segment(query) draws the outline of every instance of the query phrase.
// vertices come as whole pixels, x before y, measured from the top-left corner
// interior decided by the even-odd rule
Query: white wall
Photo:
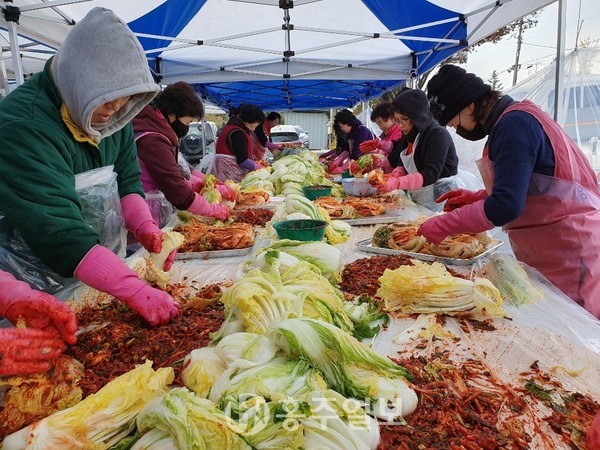
[[[323,149],[328,148],[328,144],[327,123],[329,119],[328,113],[324,112],[306,112],[284,111],[279,113],[282,115],[282,122],[287,125],[295,125],[299,126],[309,133],[310,149]]]

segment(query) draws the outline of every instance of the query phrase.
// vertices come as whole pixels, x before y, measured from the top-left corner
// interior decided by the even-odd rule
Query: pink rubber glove
[[[64,342],[58,337],[56,333],[48,330],[43,330],[28,328],[23,329],[11,328],[2,328],[0,331],[0,376],[7,376],[22,375],[45,372],[50,368],[50,362],[61,355],[66,348]]]
[[[588,450],[600,450],[600,412],[598,412],[594,418],[586,435],[586,442]]]
[[[196,177],[197,178],[204,180],[205,174],[201,171],[197,169],[193,169],[191,172],[191,175]]]
[[[341,164],[334,167],[330,173],[331,174],[340,174],[345,171],[348,170],[349,170],[350,160],[346,160],[341,163]]]
[[[158,228],[157,224],[152,217],[148,205],[144,199],[137,194],[129,194],[121,199],[121,204],[126,228],[133,233],[136,238],[149,253],[159,253],[162,248],[162,237],[164,233]],[[176,249],[167,256],[163,269],[167,271],[171,269],[176,255]]]
[[[267,140],[265,147],[269,149],[270,150],[281,150],[283,149],[283,145],[282,144],[278,144],[268,141]]]
[[[404,167],[402,166],[398,166],[391,171],[390,175],[398,177],[400,177],[408,175],[408,173]]]
[[[124,264],[114,253],[105,247],[96,244],[82,259],[75,271],[75,276],[88,285],[96,289],[109,294],[120,300],[141,316],[152,326],[163,325],[167,323],[180,312],[180,307],[166,292],[153,288],[139,279],[138,274]]]
[[[234,189],[233,189],[229,186],[225,184],[218,182],[216,186],[216,188],[219,192],[221,194],[222,198],[228,201],[235,201],[237,197],[237,195]]]
[[[348,158],[349,154],[347,151],[344,151],[334,159],[330,161],[328,165],[328,169],[329,173],[335,174],[336,173],[341,173],[341,172],[346,169],[341,169],[341,167],[345,160]]]
[[[208,201],[198,194],[195,194],[194,200],[190,206],[187,210],[191,213],[197,215],[213,217],[220,220],[225,220],[229,217],[230,213],[229,209],[227,206],[220,204],[212,204],[208,203]]]
[[[349,170],[352,175],[355,175],[362,172],[356,161],[352,160],[349,164]]]
[[[195,192],[200,192],[200,191],[204,185],[204,174],[200,171],[196,170],[192,170],[190,178],[187,182],[189,187]]]
[[[320,162],[324,162],[331,156],[335,154],[335,148],[334,150],[330,150],[320,155],[319,156],[319,160]]]
[[[0,272],[0,315],[16,325],[19,319],[23,319],[26,327],[44,330],[52,333],[56,337],[60,336],[69,344],[74,344],[76,340],[77,323],[76,316],[70,308],[50,294],[31,289],[27,283],[17,280],[10,273]]]
[[[136,238],[144,247],[148,251],[154,253],[159,253],[162,247],[162,242],[161,238],[163,233],[158,227],[156,223],[153,219],[147,204],[141,196],[137,194],[129,194],[121,199],[121,204],[126,228],[134,234]]]
[[[460,233],[478,233],[492,229],[495,226],[489,222],[484,210],[484,200],[480,200],[476,202],[450,212],[430,218],[421,225],[418,230],[418,235],[423,235],[426,239],[435,244],[439,244],[443,239],[450,235]]]
[[[390,153],[393,147],[393,141],[387,140],[380,140],[378,144],[378,148],[382,150],[386,155]]]
[[[464,189],[457,189],[445,193],[436,199],[436,203],[442,203],[445,199],[444,211],[448,212],[461,207],[486,198],[487,197],[487,193],[485,189],[477,191],[472,191]]]
[[[375,186],[378,191],[385,193],[390,192],[394,190],[401,189],[414,190],[423,187],[423,178],[419,171],[405,176],[397,177],[392,175],[388,175],[386,183],[382,185]]]
[[[375,150],[378,148],[379,140],[380,139],[371,139],[373,140],[369,140],[362,142],[359,146],[359,148],[360,152],[366,154]]]

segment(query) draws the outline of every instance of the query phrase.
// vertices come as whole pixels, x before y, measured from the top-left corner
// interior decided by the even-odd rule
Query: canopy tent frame
[[[467,47],[473,39],[483,37],[480,31],[488,21],[493,24],[497,23],[505,5],[513,3],[519,12],[525,8],[516,0],[494,0],[463,13],[437,6],[445,14],[426,16],[432,19],[399,27],[388,27],[386,31],[370,32],[310,26],[310,22],[299,24],[294,10],[306,5],[326,2],[319,0],[227,0],[231,2],[260,5],[283,10],[282,26],[266,28],[216,37],[207,36],[203,39],[178,36],[174,29],[173,36],[136,29],[146,23],[137,19],[128,22],[137,37],[141,39],[152,71],[157,80],[167,84],[181,79],[192,83],[204,97],[217,105],[224,106],[233,100],[223,92],[243,92],[234,84],[245,83],[254,87],[254,93],[261,90],[286,99],[283,108],[314,109],[308,99],[321,99],[322,107],[337,105],[346,107],[379,95],[407,81],[412,81],[444,59],[452,52]],[[401,42],[411,52],[407,61],[406,52],[397,57],[387,55],[366,60],[329,60],[309,57],[313,53],[363,43],[375,39]],[[204,60],[190,61],[177,59],[177,51],[201,46],[239,52],[252,53],[265,56],[241,61]],[[1,8],[5,16],[9,9],[25,13],[48,8],[58,15],[52,20],[69,27],[76,21],[59,7],[79,3],[94,3],[94,0],[38,0],[44,3],[35,5],[7,6],[13,0],[3,0],[5,6]],[[23,83],[22,61],[19,54],[25,48],[17,44],[19,34],[49,47],[49,52],[60,45],[60,41],[49,42],[32,30],[23,30],[17,34],[18,20],[8,24],[15,29],[9,33],[13,65],[18,73],[16,84]],[[283,48],[259,48],[232,42],[244,38],[260,37],[283,30]],[[295,33],[317,33],[326,36],[345,36],[343,40],[318,43],[302,47],[294,44]],[[340,88],[340,92],[326,95],[331,89],[319,90],[314,80],[325,80]],[[204,1],[182,5],[197,12],[204,7]],[[168,11],[171,0],[167,0],[149,12]],[[471,28],[467,27],[468,20],[479,14],[484,17]],[[557,0],[538,0],[537,8],[542,7]],[[437,26],[444,30],[444,35],[435,35]],[[412,44],[435,44],[426,48]],[[161,14],[155,14],[151,20],[160,20]],[[305,86],[310,86],[312,90],[307,93]]]
[[[10,51],[13,64],[13,68],[16,84],[19,85],[24,83],[24,76],[23,65],[21,59],[21,53],[24,48],[31,44],[19,44],[19,32],[17,27],[20,17],[23,12],[29,12],[44,9],[51,9],[63,19],[61,23],[72,26],[77,23],[59,8],[60,6],[91,1],[92,0],[40,0],[43,2],[38,5],[25,5],[17,7],[6,3],[12,3],[12,0],[3,0],[5,4],[2,8],[2,12],[6,22],[9,39]],[[8,93],[8,79],[3,56],[0,60],[0,71],[2,78],[2,86]],[[35,41],[35,36],[30,35],[26,37]]]

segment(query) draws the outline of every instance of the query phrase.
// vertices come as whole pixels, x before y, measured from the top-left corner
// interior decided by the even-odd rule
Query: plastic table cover
[[[544,298],[534,303],[517,306],[504,303],[510,318],[494,318],[495,331],[463,330],[456,319],[448,318],[443,326],[461,339],[451,342],[437,341],[423,349],[397,344],[392,339],[415,321],[411,318],[393,318],[389,326],[378,334],[370,343],[373,349],[382,354],[394,357],[407,353],[427,355],[427,353],[444,347],[450,349],[453,358],[457,363],[468,358],[474,358],[484,362],[497,379],[513,388],[524,385],[520,373],[528,370],[536,360],[540,369],[561,382],[566,390],[587,394],[600,402],[600,321],[586,311],[559,291],[534,269],[526,267],[529,277],[543,289]],[[253,259],[258,250],[273,241],[262,229],[257,236],[253,252],[242,256],[203,260],[176,260],[171,273],[171,282],[179,282],[190,279],[201,285],[235,280],[242,275],[244,263]],[[353,226],[350,240],[337,246],[341,251],[344,264],[373,255],[358,250],[356,243],[371,236],[379,225]],[[560,442],[558,436],[551,432],[540,418],[549,415],[549,411],[532,404],[529,413],[537,428],[530,430],[533,437],[532,448],[542,448],[548,444],[548,434],[555,442],[555,448],[570,448],[564,443]],[[403,219],[409,221],[421,218],[426,212],[423,208],[410,205],[403,209]],[[455,270],[471,271],[473,276],[481,267],[453,266]],[[143,250],[130,257],[129,262],[132,266],[144,254]],[[548,430],[544,441],[539,440],[539,429]]]

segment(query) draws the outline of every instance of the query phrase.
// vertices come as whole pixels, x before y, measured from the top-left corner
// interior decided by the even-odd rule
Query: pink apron
[[[253,146],[250,150],[249,148],[248,157],[253,160],[258,161],[263,160],[267,149],[261,144],[258,138],[254,132],[251,133]]]
[[[567,136],[559,125],[531,101],[522,101],[506,109],[502,115],[515,110],[527,112],[539,121],[551,143],[555,158],[555,172],[553,177],[532,173],[524,210],[519,218],[505,226],[514,252],[518,259],[538,270],[567,295],[596,316],[600,317],[600,196],[595,175],[586,157]],[[482,159],[477,161],[488,195],[492,192],[494,176],[492,163],[488,157],[488,149],[486,144]]]

